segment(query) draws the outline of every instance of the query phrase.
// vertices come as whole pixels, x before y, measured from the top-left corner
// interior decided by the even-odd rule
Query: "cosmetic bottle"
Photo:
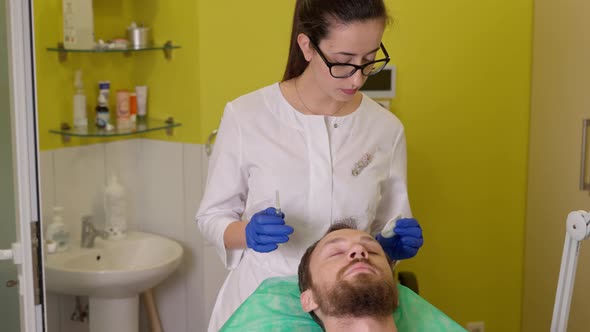
[[[53,207],[53,214],[52,221],[49,225],[46,230],[45,237],[47,242],[51,242],[55,244],[55,251],[60,252],[67,250],[69,246],[70,233],[63,221],[63,207],[59,206]]]
[[[135,124],[137,120],[137,96],[135,92],[131,92],[129,96],[129,107],[131,119],[131,121],[134,125]]]
[[[112,176],[109,180],[104,192],[104,204],[106,220],[105,223],[105,230],[109,235],[109,239],[121,239],[126,236],[127,226],[127,202],[126,193],[122,185],[118,181],[117,176]]]
[[[82,79],[82,74],[81,70],[77,70],[75,74],[75,78],[74,85],[76,89],[76,92],[73,99],[73,109],[74,127],[77,129],[86,129],[88,125],[88,121],[86,111],[87,104],[86,101],[86,97],[84,93],[84,87]]]
[[[116,117],[117,129],[124,130],[131,128],[131,118],[129,100],[130,94],[128,90],[123,89],[117,91],[116,96],[117,103],[116,106]]]
[[[137,120],[139,121],[143,121],[146,119],[147,107],[147,101],[148,87],[146,86],[136,86],[135,90],[137,101],[136,99],[137,105]]]
[[[98,105],[96,108],[96,126],[99,128],[106,128],[109,122],[109,110],[107,102],[105,97],[103,94],[99,94],[98,99]]]

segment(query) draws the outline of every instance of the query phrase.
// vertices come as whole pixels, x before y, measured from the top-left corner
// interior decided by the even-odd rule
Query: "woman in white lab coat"
[[[218,296],[209,325],[209,331],[217,331],[236,309],[266,277],[296,275],[300,258],[307,247],[321,236],[333,221],[353,220],[359,228],[373,233],[393,260],[412,258],[423,244],[421,227],[411,216],[406,183],[406,146],[403,126],[395,116],[359,91],[367,77],[380,71],[390,59],[381,40],[388,18],[383,0],[297,0],[288,62],[283,81],[263,88],[229,102],[226,106],[209,166],[207,185],[197,216],[198,225],[205,238],[216,246],[219,255],[230,272]],[[394,237],[383,237],[380,233],[388,221],[399,216],[405,218],[398,221]]]

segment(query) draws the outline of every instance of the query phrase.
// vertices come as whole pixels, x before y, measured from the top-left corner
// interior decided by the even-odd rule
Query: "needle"
[[[276,190],[275,195],[275,206],[276,214],[279,215],[281,214],[281,209],[280,205],[279,192],[280,191]]]

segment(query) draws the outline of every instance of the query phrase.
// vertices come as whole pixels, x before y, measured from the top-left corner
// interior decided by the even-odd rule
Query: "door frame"
[[[33,9],[31,0],[7,0],[7,18],[7,35],[9,87],[13,153],[16,229],[16,240],[20,248],[18,255],[17,264],[19,283],[19,297],[21,332],[40,332],[44,330],[45,317],[43,304],[36,305],[35,300],[34,255],[39,255],[32,248],[32,224],[39,225],[38,170],[36,123],[36,103],[34,83],[34,38],[32,26]],[[42,300],[45,287],[40,287],[38,296]]]

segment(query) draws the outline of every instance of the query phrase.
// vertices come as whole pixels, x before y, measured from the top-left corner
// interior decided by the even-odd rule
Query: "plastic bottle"
[[[99,128],[106,128],[109,123],[109,110],[107,100],[104,95],[105,94],[99,94],[98,99],[98,105],[96,108],[96,126]]]
[[[148,87],[146,86],[136,86],[135,89],[137,101],[137,117],[139,121],[145,121],[146,117],[147,107],[147,99]]]
[[[104,203],[106,220],[105,225],[105,231],[109,233],[109,239],[120,239],[126,237],[127,225],[127,200],[125,190],[119,182],[116,176],[112,176],[109,180],[104,193]]]
[[[69,246],[70,233],[66,225],[64,224],[62,215],[63,211],[63,207],[59,206],[53,207],[53,214],[52,221],[47,228],[45,236],[46,240],[55,243],[57,252],[61,252],[67,250]]]
[[[130,105],[129,103],[130,91],[123,89],[117,91],[116,96],[117,102],[116,109],[117,129],[125,130],[131,128],[131,122]]]
[[[110,94],[110,81],[100,81],[98,82],[99,90],[99,94],[103,94],[105,97],[107,103],[108,105],[108,102]]]
[[[86,109],[87,108],[86,97],[84,93],[84,87],[82,79],[82,74],[81,70],[77,70],[75,74],[75,78],[74,85],[76,89],[76,92],[73,99],[73,107],[74,127],[78,129],[83,129],[87,128],[88,124]]]

